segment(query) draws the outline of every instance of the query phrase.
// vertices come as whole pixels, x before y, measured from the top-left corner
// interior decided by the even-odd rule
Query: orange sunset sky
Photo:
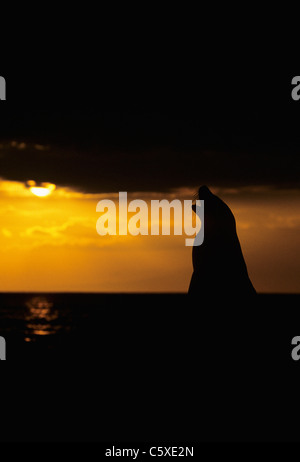
[[[0,291],[39,291],[120,292],[187,292],[192,271],[191,248],[185,246],[185,236],[99,236],[96,231],[96,224],[99,214],[95,212],[98,201],[102,199],[117,199],[117,194],[105,193],[97,194],[85,193],[59,186],[48,197],[38,198],[21,182],[2,180],[0,182],[0,213],[1,217],[0,238]],[[235,215],[239,236],[251,280],[258,292],[296,293],[300,291],[300,265],[299,261],[300,235],[300,195],[298,190],[278,190],[266,187],[249,187],[232,189],[209,187],[230,206]],[[196,189],[182,188],[168,193],[142,192],[128,194],[128,199],[137,198],[149,201],[153,198],[168,199],[191,199]]]

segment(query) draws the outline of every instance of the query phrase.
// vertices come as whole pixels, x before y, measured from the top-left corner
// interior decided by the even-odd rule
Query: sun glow
[[[28,185],[30,190],[32,193],[33,194],[38,197],[46,197],[50,195],[56,188],[57,187],[53,184],[49,183],[41,183],[40,187],[36,185],[36,182],[32,181],[28,181],[27,184]]]
[[[39,197],[45,197],[51,194],[52,191],[46,188],[40,187],[31,187],[30,190],[33,194]]]

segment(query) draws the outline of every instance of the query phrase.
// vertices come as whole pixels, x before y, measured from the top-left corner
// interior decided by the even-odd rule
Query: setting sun
[[[28,180],[27,185],[32,193],[33,194],[38,197],[45,197],[50,195],[56,188],[57,187],[53,184],[49,183],[41,183],[41,186],[37,186],[35,181],[29,181]]]

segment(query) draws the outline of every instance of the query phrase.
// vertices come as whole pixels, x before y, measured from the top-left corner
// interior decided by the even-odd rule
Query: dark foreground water
[[[146,331],[154,327],[152,333],[154,339],[160,329],[159,324],[166,321],[172,323],[169,318],[170,310],[174,309],[174,320],[176,324],[176,308],[184,309],[185,295],[153,294],[65,294],[1,293],[0,298],[0,335],[6,339],[7,345],[7,360],[17,360],[21,358],[31,360],[40,356],[50,359],[55,357],[56,360],[67,355],[71,361],[73,356],[87,354],[89,356],[98,354],[102,347],[110,350],[118,346],[122,348],[124,341],[129,345],[135,337],[146,335]]]
[[[189,335],[200,342],[203,335],[213,329],[229,329],[228,337],[238,335],[242,328],[253,329],[253,335],[258,335],[264,328],[266,323],[275,330],[294,322],[292,313],[300,307],[300,295],[259,295],[255,303],[233,306],[222,300],[218,304],[205,300],[190,300],[186,294],[68,294],[0,293],[0,335],[7,340],[7,360],[34,359],[39,356],[56,359],[67,354],[71,360],[74,354],[98,354],[99,348],[114,348],[118,345],[121,349],[130,344],[134,338],[141,341],[147,338],[151,344],[162,336],[166,342],[175,340],[178,345],[184,337],[189,342]]]
[[[245,441],[275,441],[300,440],[299,414],[300,362],[292,360],[292,338],[300,334],[300,297],[296,295],[259,295],[255,302],[234,304],[221,298],[217,303],[210,300],[192,299],[185,295],[40,294],[0,294],[0,336],[6,337],[7,361],[1,377],[1,406],[0,441]]]

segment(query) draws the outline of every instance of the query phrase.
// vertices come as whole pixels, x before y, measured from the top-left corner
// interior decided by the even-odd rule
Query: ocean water
[[[263,336],[268,325],[276,331],[290,328],[298,317],[299,295],[259,295],[255,304],[233,307],[226,304],[213,305],[207,300],[191,301],[186,294],[126,294],[32,293],[0,293],[0,335],[7,340],[7,359],[34,359],[40,356],[44,358],[71,358],[75,355],[89,357],[100,354],[107,349],[111,355],[115,350],[144,345],[145,349],[150,345],[161,345],[162,351],[167,344],[172,345],[174,352],[180,344],[183,350],[194,341],[193,349],[214,330],[227,329],[231,338],[238,334],[241,325],[250,332],[251,330]]]
[[[6,340],[8,365],[2,373],[1,390],[2,396],[0,441],[237,441],[283,441],[299,439],[298,422],[299,408],[297,397],[299,386],[299,364],[291,359],[291,339],[300,333],[299,295],[259,295],[255,303],[234,305],[221,299],[216,305],[209,300],[194,300],[183,294],[117,294],[2,294],[0,296],[0,333]]]
[[[93,294],[71,293],[0,293],[0,335],[6,339],[7,347],[7,359],[35,359],[40,357],[47,358],[60,358],[76,356],[90,357],[98,354],[100,349],[106,349],[109,344],[111,351],[125,340],[127,345],[145,332],[145,322],[149,330],[157,323],[155,319],[149,316],[149,308],[153,308],[153,314],[159,307],[166,312],[182,303],[185,298],[183,294],[172,295],[166,294]],[[163,320],[164,316],[162,311],[159,316]],[[131,331],[131,339],[127,337]]]

